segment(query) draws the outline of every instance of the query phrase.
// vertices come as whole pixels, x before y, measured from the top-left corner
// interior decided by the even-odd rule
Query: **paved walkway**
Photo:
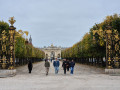
[[[112,76],[104,74],[104,69],[98,68],[96,68],[92,66],[83,65],[79,64],[76,64],[75,69],[74,75],[70,75],[68,71],[66,75],[63,74],[63,70],[61,66],[60,67],[59,74],[57,75],[54,74],[54,69],[51,62],[51,65],[49,74],[47,77],[45,74],[44,62],[38,62],[40,63],[36,63],[32,66],[34,67],[32,72],[30,75],[28,72],[27,65],[23,66],[17,68],[17,75],[13,77],[4,78],[0,78],[0,90],[119,90],[120,88],[120,76]]]

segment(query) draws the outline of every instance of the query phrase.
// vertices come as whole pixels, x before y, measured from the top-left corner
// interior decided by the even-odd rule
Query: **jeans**
[[[74,67],[69,68],[71,69],[71,72],[69,73],[73,74],[74,68]]]
[[[59,70],[59,67],[55,67],[55,74],[57,74]]]

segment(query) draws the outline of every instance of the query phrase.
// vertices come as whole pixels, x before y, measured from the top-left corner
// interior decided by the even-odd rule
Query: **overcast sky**
[[[120,14],[120,0],[0,0],[0,20],[2,20],[6,22],[8,22],[9,17],[14,16],[16,20],[16,23],[13,25],[17,28],[16,30],[22,29],[24,31],[29,31],[29,35],[31,35],[33,40],[33,45],[37,47],[49,46],[53,43],[56,46],[69,47],[76,43],[76,42],[80,41],[86,32],[89,32],[90,28],[96,23],[98,23],[102,22],[107,15],[112,15],[115,13]]]

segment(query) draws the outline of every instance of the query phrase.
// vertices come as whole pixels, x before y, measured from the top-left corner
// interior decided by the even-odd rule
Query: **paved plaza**
[[[32,66],[34,67],[32,72],[30,75],[28,72],[27,65],[19,67],[17,67],[17,75],[13,77],[1,78],[0,79],[0,90],[119,90],[120,88],[120,76],[116,76],[108,75],[104,74],[104,69],[98,68],[91,66],[84,65],[78,64],[76,64],[75,69],[74,75],[70,75],[68,71],[66,75],[63,74],[63,70],[61,66],[60,67],[59,74],[57,75],[54,74],[54,69],[51,62],[51,65],[49,74],[47,77],[45,74],[44,62],[38,62],[40,63],[36,63]]]

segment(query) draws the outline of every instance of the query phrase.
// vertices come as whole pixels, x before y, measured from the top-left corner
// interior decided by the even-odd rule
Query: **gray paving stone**
[[[27,65],[16,68],[17,70],[17,75],[15,77],[1,78],[0,79],[0,90],[119,90],[120,88],[120,76],[112,76],[104,74],[104,69],[98,68],[96,68],[92,66],[83,65],[79,64],[76,64],[75,69],[74,75],[70,75],[70,74],[68,71],[66,75],[63,74],[63,70],[61,66],[60,67],[59,74],[57,75],[54,74],[54,67],[53,67],[51,62],[51,65],[49,74],[47,77],[45,74],[44,62],[38,62],[40,63],[36,63],[32,66],[34,67],[31,74],[28,73]]]

